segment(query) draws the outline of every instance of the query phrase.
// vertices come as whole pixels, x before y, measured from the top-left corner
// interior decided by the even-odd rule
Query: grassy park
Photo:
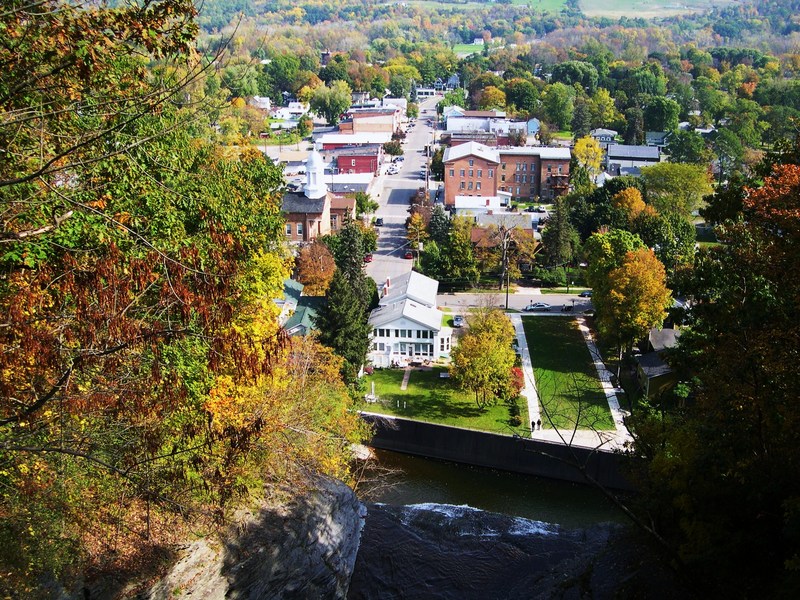
[[[415,369],[411,373],[407,389],[400,390],[404,374],[404,369],[387,369],[375,370],[373,374],[365,377],[366,391],[370,392],[374,381],[376,396],[380,399],[375,403],[365,403],[361,406],[363,410],[442,424],[498,433],[511,434],[509,405],[501,402],[483,409],[479,409],[472,393],[459,389],[451,379],[440,377],[440,373],[447,373],[446,368],[434,368],[430,370]],[[522,423],[528,423],[528,412],[525,403],[520,401],[519,406]]]
[[[547,317],[524,317],[523,323],[543,412],[549,414],[554,427],[571,429],[577,421],[580,428],[592,428],[600,430],[614,429],[614,423],[587,347],[574,319]],[[547,418],[542,418],[544,428],[552,426]]]

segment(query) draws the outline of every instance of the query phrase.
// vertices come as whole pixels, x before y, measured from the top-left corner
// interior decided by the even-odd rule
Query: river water
[[[395,472],[386,477],[383,484],[369,494],[367,500],[394,505],[436,504],[441,505],[469,506],[477,509],[559,525],[566,528],[585,527],[604,522],[624,523],[626,518],[605,496],[590,486],[425,458],[380,450],[374,450],[381,465]]]

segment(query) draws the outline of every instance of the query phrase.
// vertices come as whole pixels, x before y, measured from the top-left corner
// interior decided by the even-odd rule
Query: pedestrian
[[[537,429],[541,430],[541,420],[539,419],[538,418],[536,423],[537,425]]]
[[[531,421],[532,432],[536,430],[536,423],[535,421]]]

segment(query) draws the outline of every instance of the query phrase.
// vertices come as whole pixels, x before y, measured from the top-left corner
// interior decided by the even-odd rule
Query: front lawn
[[[614,429],[613,420],[588,349],[575,319],[536,317],[523,317],[523,325],[530,353],[540,400],[544,413],[548,414],[555,427],[569,429],[577,422],[579,427],[600,430]],[[551,427],[548,419],[543,417],[543,427]]]
[[[510,425],[510,410],[508,405],[502,402],[484,409],[479,409],[471,392],[466,392],[458,388],[452,379],[440,377],[440,373],[448,371],[443,368],[434,368],[430,370],[412,370],[406,391],[400,389],[404,374],[404,369],[376,369],[373,374],[365,377],[365,391],[370,394],[373,381],[375,385],[375,393],[380,400],[375,403],[364,403],[359,407],[363,410],[448,425],[498,433],[511,434],[514,429]],[[519,401],[520,418],[523,425],[529,421],[527,407],[524,401]]]

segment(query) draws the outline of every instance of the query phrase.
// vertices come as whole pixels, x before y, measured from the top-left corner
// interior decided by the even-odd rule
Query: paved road
[[[545,312],[541,314],[559,314],[563,305],[574,307],[572,313],[579,313],[592,308],[591,299],[579,297],[577,293],[573,294],[541,294],[537,289],[520,289],[515,293],[508,294],[508,308],[519,310],[531,303],[543,302],[549,304],[552,308],[550,313]],[[482,293],[478,294],[460,293],[438,294],[437,299],[437,305],[450,307],[456,312],[466,311],[470,307],[488,305],[506,308],[506,299],[505,290],[494,293]]]
[[[413,265],[413,260],[402,258],[409,247],[406,237],[405,221],[408,216],[409,198],[421,187],[425,186],[425,179],[420,174],[420,169],[428,160],[423,153],[424,146],[432,143],[434,131],[426,122],[428,118],[435,118],[435,106],[440,98],[436,97],[424,101],[420,106],[420,115],[414,127],[407,136],[404,146],[404,159],[399,174],[391,176],[382,174],[377,183],[377,189],[381,190],[377,198],[379,205],[376,216],[384,219],[384,225],[379,228],[378,249],[373,255],[373,262],[367,265],[367,274],[379,283],[410,271]]]

